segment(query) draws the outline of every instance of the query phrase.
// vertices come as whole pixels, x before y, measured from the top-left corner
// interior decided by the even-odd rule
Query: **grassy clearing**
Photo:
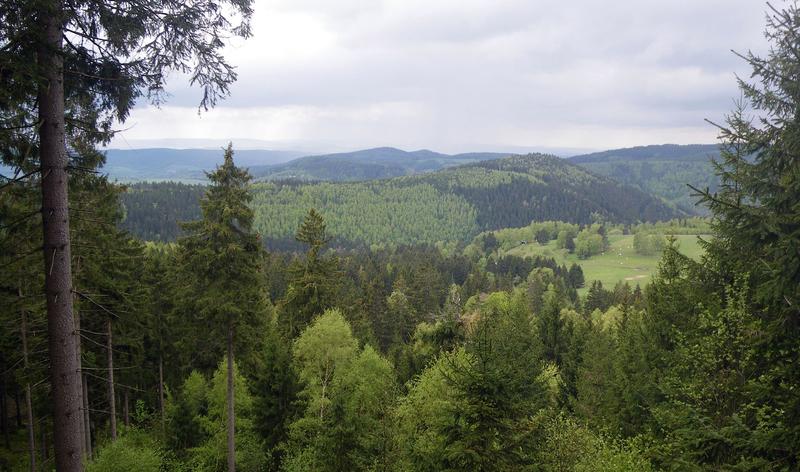
[[[609,235],[610,248],[604,253],[582,261],[573,254],[569,254],[565,249],[556,249],[556,241],[550,241],[545,247],[534,242],[518,246],[505,253],[522,257],[539,255],[554,258],[559,264],[563,263],[569,265],[574,262],[582,267],[587,284],[594,280],[600,280],[605,288],[613,288],[619,280],[626,280],[633,286],[640,284],[643,288],[657,268],[660,255],[644,256],[637,254],[633,248],[633,235]],[[698,236],[692,235],[677,235],[680,252],[696,260],[700,258],[703,251],[698,241]],[[587,288],[579,290],[582,294]],[[700,236],[707,239],[709,236]]]

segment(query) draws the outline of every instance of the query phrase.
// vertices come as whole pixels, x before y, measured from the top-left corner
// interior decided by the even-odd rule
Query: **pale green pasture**
[[[661,255],[645,256],[637,254],[633,248],[633,235],[609,235],[610,248],[602,254],[583,260],[578,259],[574,254],[569,254],[565,249],[556,249],[556,241],[550,241],[545,247],[534,242],[520,245],[505,252],[506,254],[522,256],[534,256],[539,255],[553,258],[560,264],[578,263],[583,269],[587,288],[592,280],[600,280],[605,288],[613,288],[619,280],[623,280],[628,282],[632,287],[639,283],[643,288],[657,268]],[[701,257],[703,250],[698,241],[698,235],[678,235],[677,237],[680,252],[696,260]],[[710,237],[705,235],[700,237],[707,239]],[[582,294],[586,288],[579,290]]]

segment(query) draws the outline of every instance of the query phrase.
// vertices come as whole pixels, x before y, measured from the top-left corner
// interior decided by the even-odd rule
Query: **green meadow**
[[[629,282],[632,287],[639,283],[643,288],[659,265],[660,255],[644,256],[636,253],[633,247],[633,235],[610,234],[609,238],[610,248],[603,253],[583,260],[563,249],[557,249],[555,240],[550,241],[547,245],[540,245],[535,242],[526,244],[522,244],[504,253],[523,257],[540,255],[553,258],[560,264],[578,263],[583,269],[586,282],[585,287],[578,291],[582,294],[593,280],[600,280],[605,288],[612,288],[621,280]],[[709,235],[676,235],[679,251],[690,258],[697,260],[702,256],[703,251],[698,238],[708,239]]]

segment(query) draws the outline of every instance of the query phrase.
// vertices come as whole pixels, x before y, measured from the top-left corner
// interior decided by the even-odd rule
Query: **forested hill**
[[[472,162],[507,157],[509,153],[468,153],[451,155],[425,150],[409,152],[389,147],[383,147],[352,152],[302,157],[286,163],[267,166],[252,166],[249,171],[258,180],[284,180],[289,179],[323,181],[354,181],[389,178],[428,172]]]
[[[255,226],[271,247],[287,247],[309,208],[316,208],[325,216],[330,233],[338,244],[410,244],[443,241],[467,241],[483,230],[524,226],[535,220],[558,220],[582,224],[590,223],[598,218],[613,222],[631,222],[669,219],[683,215],[651,195],[594,174],[555,156],[532,154],[475,163],[419,175],[359,182],[318,182],[280,181],[255,183],[253,187],[255,218]],[[192,216],[191,198],[180,197],[181,192],[197,195],[198,188],[171,184],[153,184],[146,186],[134,186],[123,198],[127,216],[124,226],[136,235],[169,241],[177,235],[176,215]],[[173,209],[169,205],[180,205],[182,209]]]
[[[704,211],[695,205],[695,201],[687,184],[703,189],[707,187],[714,191],[719,183],[709,159],[719,156],[719,145],[680,145],[666,144],[645,146],[605,151],[573,157],[568,160],[596,173],[610,177],[618,181],[635,187],[663,198],[689,213],[696,213]]]

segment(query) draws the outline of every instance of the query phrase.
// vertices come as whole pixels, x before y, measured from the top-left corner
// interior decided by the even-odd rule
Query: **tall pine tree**
[[[232,144],[225,151],[223,164],[207,175],[210,182],[206,195],[201,201],[202,219],[184,224],[184,230],[189,234],[180,241],[179,259],[183,276],[188,286],[184,287],[183,299],[191,305],[197,323],[206,334],[218,340],[224,337],[227,354],[227,400],[228,468],[230,472],[235,470],[234,388],[233,369],[235,347],[246,348],[250,343],[237,342],[237,333],[257,332],[265,317],[264,305],[265,296],[262,292],[263,281],[261,272],[262,252],[259,236],[252,232],[253,212],[248,205],[251,198],[249,191],[250,174],[234,165]]]

